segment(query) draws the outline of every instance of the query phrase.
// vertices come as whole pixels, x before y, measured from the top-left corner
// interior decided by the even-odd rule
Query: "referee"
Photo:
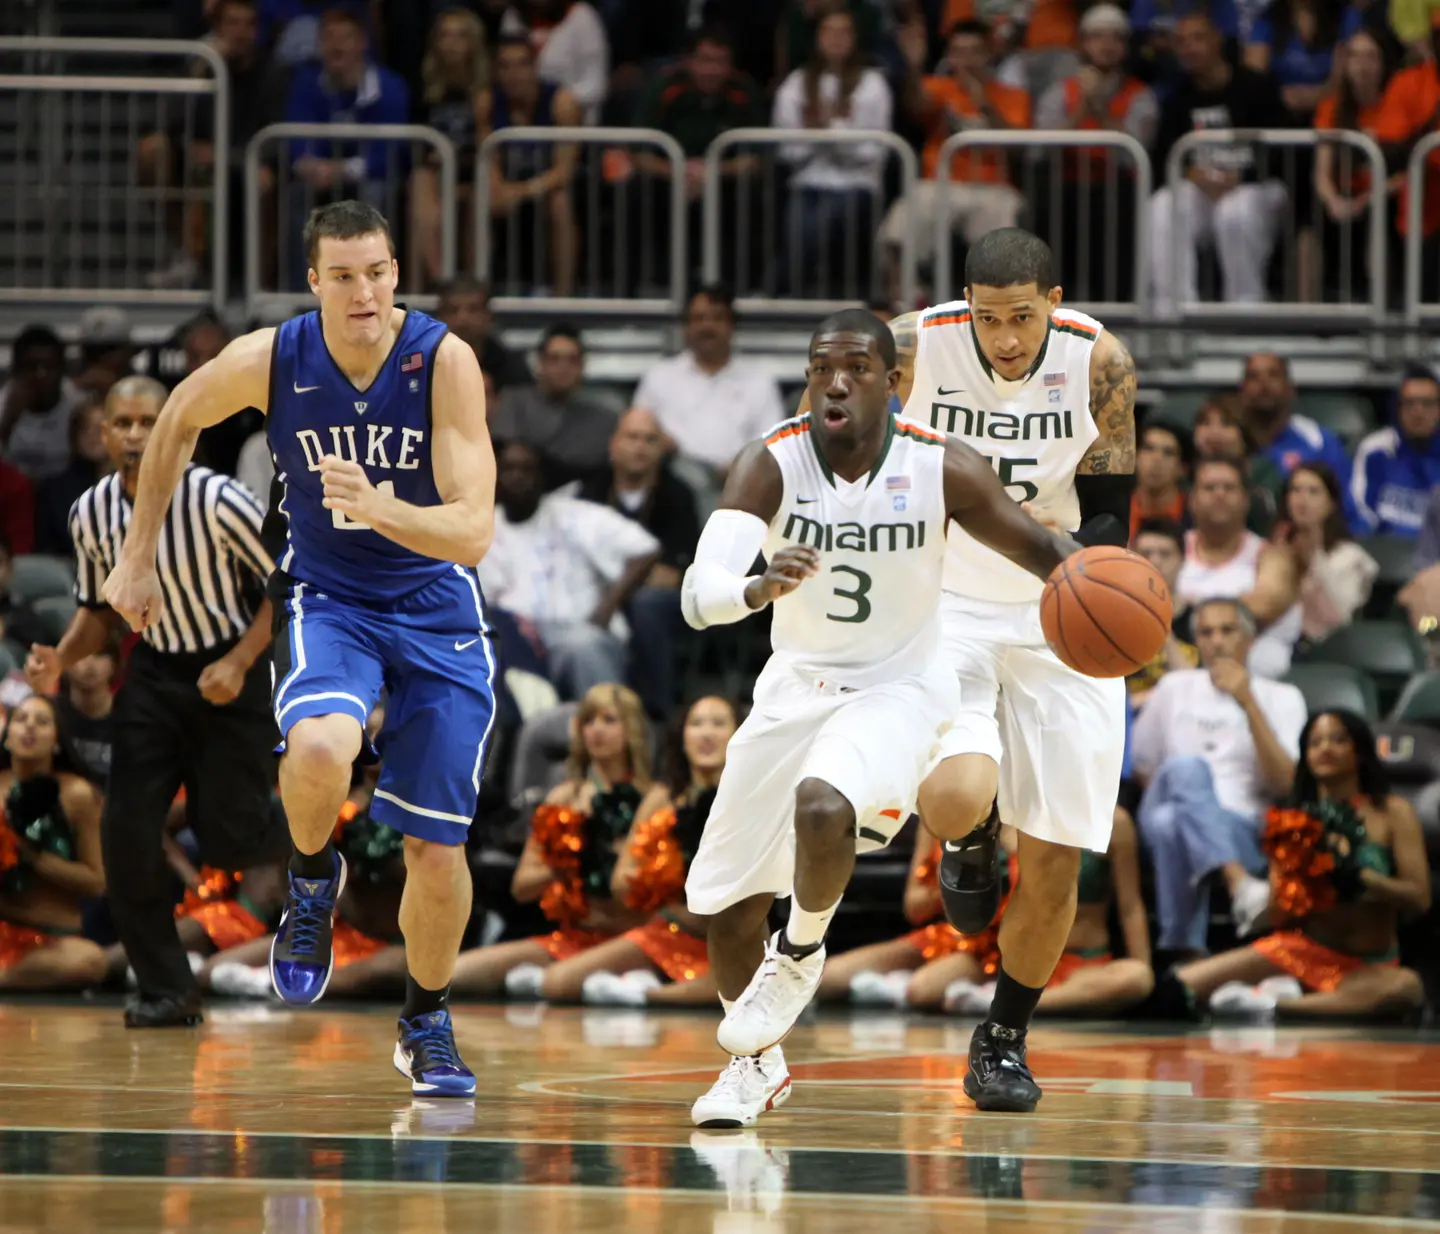
[[[287,839],[271,814],[272,752],[278,740],[269,706],[271,608],[262,588],[275,564],[261,543],[262,511],[256,499],[234,479],[191,465],[180,483],[161,534],[157,559],[165,600],[164,619],[146,630],[133,652],[114,708],[115,742],[102,824],[104,868],[114,921],[140,990],[124,1014],[128,1028],[199,1024],[200,991],[175,927],[171,877],[162,846],[167,813],[180,786],[186,788],[188,819],[208,864],[235,871],[283,857]],[[32,646],[25,669],[34,690],[50,693],[68,667],[102,648],[121,620],[101,599],[101,587],[121,553],[144,449],[168,391],[154,379],[132,375],[113,386],[105,404],[104,440],[117,470],[81,495],[70,512],[70,530],[79,562],[76,590],[79,609],[57,648]]]

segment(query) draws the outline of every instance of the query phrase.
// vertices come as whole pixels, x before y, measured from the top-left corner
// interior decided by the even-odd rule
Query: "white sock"
[[[811,946],[822,942],[829,925],[842,901],[838,899],[829,908],[816,912],[809,911],[800,906],[797,898],[792,896],[789,919],[785,928],[785,936],[792,945],[798,947]]]

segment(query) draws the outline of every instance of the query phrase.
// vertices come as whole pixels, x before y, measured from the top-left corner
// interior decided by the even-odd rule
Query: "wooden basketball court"
[[[947,1234],[951,1231],[1146,1231],[1150,1234],[1287,1234],[1440,1228],[1440,1042],[1421,1034],[1251,1028],[1178,1034],[1142,1027],[1036,1028],[1030,1055],[1047,1094],[1035,1115],[979,1115],[959,1090],[971,1023],[873,1015],[823,1017],[796,1030],[786,1047],[796,1087],[788,1104],[745,1132],[696,1132],[687,1108],[719,1070],[714,1017],[527,1007],[458,1008],[458,1040],[481,1085],[476,1102],[413,1101],[391,1065],[393,1010],[213,1008],[203,1029],[125,1032],[115,1006],[13,1002],[0,1006],[0,1234],[205,1231],[209,1234],[473,1234],[477,1232],[675,1234]]]

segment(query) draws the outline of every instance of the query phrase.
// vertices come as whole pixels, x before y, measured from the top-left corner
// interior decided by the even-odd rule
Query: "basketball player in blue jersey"
[[[319,310],[240,338],[177,386],[158,419],[142,466],[130,529],[119,563],[104,586],[103,596],[136,630],[160,619],[163,600],[155,565],[157,538],[167,507],[200,431],[251,405],[267,413],[267,436],[284,492],[287,543],[269,587],[276,611],[274,713],[284,742],[279,785],[293,840],[289,894],[270,960],[275,989],[287,1003],[315,1003],[331,977],[333,910],[345,880],[345,865],[329,841],[362,746],[365,721],[383,688],[389,692],[385,725],[376,742],[384,764],[369,813],[405,835],[406,886],[399,917],[407,948],[407,993],[393,1062],[420,1096],[473,1096],[476,1081],[457,1053],[447,1003],[452,970],[470,913],[472,886],[464,849],[492,724],[495,660],[475,569],[493,539],[495,468],[486,422],[483,380],[474,352],[427,315],[394,306],[397,266],[387,220],[367,205],[347,200],[316,209],[303,234]]]

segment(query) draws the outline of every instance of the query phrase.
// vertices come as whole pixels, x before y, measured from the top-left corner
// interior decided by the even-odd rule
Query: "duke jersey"
[[[783,496],[763,549],[768,559],[787,545],[806,544],[821,552],[820,572],[774,603],[772,648],[801,674],[829,677],[854,689],[924,671],[939,652],[938,616],[947,514],[943,478],[945,437],[902,418],[887,415],[887,434],[880,458],[867,476],[851,483],[833,474],[812,434],[809,414],[777,424],[765,441],[783,476]]]
[[[981,352],[967,303],[958,300],[926,311],[919,320],[913,386],[903,414],[960,438],[987,458],[1015,500],[1030,503],[1036,517],[1072,532],[1080,525],[1080,511],[1074,482],[1075,470],[1099,433],[1089,408],[1091,353],[1104,327],[1098,321],[1072,310],[1055,310],[1039,357],[1028,378],[1014,382],[995,374]],[[1005,602],[1039,601],[1044,582],[951,525],[943,589],[960,595]]]
[[[454,568],[452,564],[415,553],[340,512],[324,508],[320,464],[327,453],[361,463],[374,487],[420,507],[441,504],[432,471],[431,387],[436,349],[448,328],[427,315],[409,309],[393,347],[370,387],[358,391],[328,353],[318,310],[289,320],[275,330],[266,433],[284,495],[278,510],[286,517],[286,545],[278,563],[281,570],[325,593],[361,602],[394,600],[414,592]]]

